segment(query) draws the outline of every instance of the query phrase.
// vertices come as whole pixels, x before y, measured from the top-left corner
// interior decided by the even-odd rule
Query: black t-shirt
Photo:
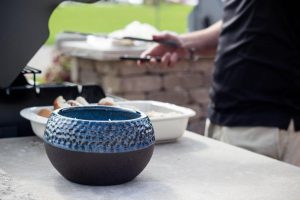
[[[224,8],[223,29],[220,36],[218,50],[211,94],[212,100],[209,110],[209,117],[212,122],[220,125],[231,126],[256,126],[277,127],[283,129],[287,129],[290,121],[294,120],[296,130],[300,130],[300,9],[297,5],[297,1],[275,0],[224,0]]]

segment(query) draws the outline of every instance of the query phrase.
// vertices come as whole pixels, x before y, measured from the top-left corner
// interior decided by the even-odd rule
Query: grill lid
[[[63,0],[11,0],[2,0],[0,8],[0,24],[2,28],[0,32],[0,88],[4,88],[9,87],[12,82],[13,82],[33,56],[46,41],[49,35],[48,24],[49,19],[53,11]],[[96,2],[96,0],[75,0],[73,1],[89,3]]]

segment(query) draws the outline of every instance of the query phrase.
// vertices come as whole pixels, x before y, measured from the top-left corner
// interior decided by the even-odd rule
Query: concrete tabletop
[[[0,140],[0,199],[27,200],[97,200],[130,200],[134,199],[151,200],[175,200],[179,199],[190,200],[266,200],[300,200],[300,168],[296,167],[222,143],[204,137],[187,131],[184,136],[175,143],[156,145],[154,155],[145,170],[134,180],[123,185],[100,187],[85,186],[72,183],[64,179],[52,166],[46,156],[41,140],[35,137],[31,137]]]

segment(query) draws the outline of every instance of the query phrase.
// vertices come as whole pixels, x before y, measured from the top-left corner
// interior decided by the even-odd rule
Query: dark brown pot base
[[[150,160],[154,149],[154,144],[144,149],[139,150],[130,152],[118,153],[90,153],[71,151],[55,147],[45,142],[45,148],[49,159],[53,165],[62,176],[71,181],[79,184],[103,186],[121,184],[130,181],[136,177],[146,166]]]

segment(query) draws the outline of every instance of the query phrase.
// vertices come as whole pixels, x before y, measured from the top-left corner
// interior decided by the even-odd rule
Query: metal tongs
[[[144,42],[157,43],[171,47],[175,48],[179,48],[179,45],[174,41],[158,41],[151,39],[147,39],[135,37],[124,37],[121,39],[130,40],[140,41]],[[140,62],[150,62],[153,58],[157,61],[155,62],[161,62],[161,57],[151,57],[152,56],[145,57],[141,57],[125,56],[121,56],[120,59],[121,60],[142,61]]]
[[[64,31],[64,33],[71,34],[75,34],[85,36],[93,36],[105,38],[109,39],[120,40],[128,40],[139,41],[153,43],[159,43],[168,46],[172,47],[177,48],[179,47],[177,43],[173,41],[157,41],[152,39],[148,39],[136,37],[131,37],[127,36],[123,37],[112,37],[105,35],[89,33],[85,33],[70,31]]]
[[[147,39],[135,37],[122,37],[122,39],[127,40],[141,41],[144,42],[157,43],[171,47],[176,48],[180,47],[179,46],[175,41],[159,41],[151,39]]]
[[[154,58],[156,62],[161,62],[161,60],[162,62],[161,57],[149,57],[151,56],[145,57],[138,57],[130,56],[124,55],[126,56],[121,56],[120,59],[121,60],[137,61],[145,62],[149,62]]]

